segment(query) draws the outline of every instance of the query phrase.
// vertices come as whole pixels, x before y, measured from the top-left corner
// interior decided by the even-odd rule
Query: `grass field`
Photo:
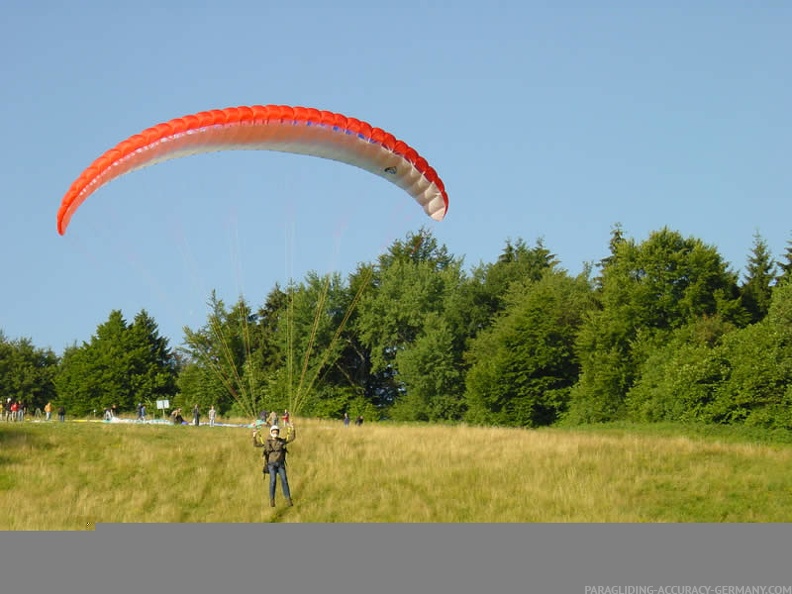
[[[252,447],[250,429],[239,427],[207,427],[82,422],[6,423],[0,424],[0,530],[89,530],[104,522],[183,523],[330,522],[456,522],[788,522],[792,516],[792,444],[726,429],[720,431],[666,426],[528,430],[450,426],[367,424],[361,427],[345,427],[339,422],[299,420],[297,439],[290,445],[289,478],[295,505],[285,508],[279,485],[276,508],[270,508],[261,470],[260,450]]]

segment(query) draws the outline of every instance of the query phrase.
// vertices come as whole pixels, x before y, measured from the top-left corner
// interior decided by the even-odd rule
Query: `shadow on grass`
[[[0,448],[4,449],[18,447],[22,445],[30,446],[38,440],[38,436],[34,435],[30,430],[23,425],[10,424],[8,425],[0,425]]]
[[[6,425],[0,425],[0,452],[0,469],[6,467],[15,462],[13,455],[15,449],[35,447],[37,442],[40,441],[39,437],[33,434],[22,425],[18,426],[12,424]],[[12,476],[8,473],[4,472],[0,472],[0,492],[9,490],[14,487],[14,481]]]
[[[787,445],[792,444],[792,431],[781,429],[771,429],[738,425],[722,425],[698,423],[674,423],[670,422],[648,423],[612,422],[607,423],[573,426],[564,426],[543,428],[544,431],[555,431],[580,432],[619,436],[630,435],[653,437],[689,437],[729,443],[749,443]]]

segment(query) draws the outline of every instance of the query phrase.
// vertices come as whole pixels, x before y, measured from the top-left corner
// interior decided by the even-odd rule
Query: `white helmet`
[[[280,431],[278,426],[276,425],[272,425],[270,429],[270,433],[277,431],[278,432]]]

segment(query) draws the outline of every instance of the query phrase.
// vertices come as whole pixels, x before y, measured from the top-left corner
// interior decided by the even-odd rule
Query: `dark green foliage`
[[[131,406],[147,399],[153,401],[170,398],[176,393],[176,379],[179,373],[178,360],[168,344],[168,340],[159,335],[158,326],[146,311],[141,311],[135,317],[124,338],[127,346],[126,357],[130,388],[132,396]]]
[[[153,410],[157,399],[170,399],[176,394],[176,381],[179,370],[175,356],[168,347],[166,339],[159,336],[156,324],[144,310],[137,314],[132,324],[127,324],[119,310],[113,310],[106,322],[98,327],[95,335],[81,346],[74,345],[65,350],[55,382],[58,394],[58,402],[65,405],[71,415],[91,415],[95,409],[99,415],[104,409],[115,405],[120,413],[134,411],[138,403],[145,403],[149,410]]]
[[[756,426],[771,429],[792,430],[792,288],[785,281],[774,289],[768,315],[762,321],[741,329],[714,318],[701,320],[676,332],[665,345],[656,349],[643,365],[639,380],[629,394],[627,400],[631,419],[644,422],[675,421]]]
[[[654,232],[643,244],[620,238],[612,240],[613,255],[605,261],[599,281],[599,308],[589,315],[578,336],[577,346],[582,366],[580,381],[573,391],[569,422],[600,422],[620,419],[626,415],[624,399],[639,376],[639,370],[651,346],[662,342],[667,334],[703,316],[717,315],[727,322],[745,324],[745,310],[740,306],[735,274],[729,270],[715,249],[694,238],[685,238],[667,228]]]
[[[208,304],[210,309],[205,326],[195,331],[185,327],[184,352],[187,375],[178,382],[180,391],[177,403],[180,407],[191,408],[195,403],[204,410],[214,405],[221,415],[235,407],[246,416],[254,417],[263,404],[266,381],[265,371],[270,363],[265,354],[269,353],[262,338],[273,330],[265,325],[259,326],[259,315],[255,314],[245,299],[240,297],[231,309],[212,291]],[[274,298],[279,297],[276,291]]]
[[[763,239],[756,234],[742,286],[714,248],[665,228],[637,243],[615,225],[609,243],[610,254],[599,262],[596,277],[588,267],[575,279],[559,268],[557,258],[539,240],[530,248],[523,240],[509,241],[495,263],[480,263],[465,275],[461,263],[424,228],[392,244],[374,263],[361,263],[345,282],[340,276],[309,273],[303,281],[275,287],[258,308],[241,298],[229,308],[212,293],[206,325],[196,330],[185,328],[184,348],[175,355],[144,310],[129,324],[114,310],[88,342],[67,348],[59,360],[50,350],[36,349],[28,339],[9,341],[0,332],[0,387],[4,396],[27,400],[30,411],[50,401],[67,406],[69,416],[85,416],[115,404],[121,412],[131,412],[140,401],[155,415],[154,401],[165,398],[188,411],[197,403],[204,414],[213,404],[221,414],[257,415],[261,408],[340,420],[344,412],[369,419],[429,422],[467,422],[530,427],[619,421],[732,424],[778,431],[792,430],[792,291],[789,280],[792,247],[776,266]]]
[[[389,413],[391,419],[404,421],[422,421],[461,420],[463,411],[463,386],[456,353],[453,347],[454,340],[448,325],[440,314],[432,312],[427,314],[422,332],[409,347],[396,353],[395,364],[404,388],[404,394],[395,403]]]
[[[308,274],[304,282],[289,289],[286,321],[281,326],[278,336],[280,346],[286,365],[285,373],[279,372],[278,392],[271,394],[276,401],[283,403],[283,407],[304,414],[311,414],[320,401],[327,399],[345,402],[348,396],[349,379],[348,370],[339,364],[345,357],[354,359],[348,352],[350,345],[348,329],[349,318],[354,312],[353,296],[337,274],[321,276],[313,272]],[[338,394],[334,387],[339,387]]]
[[[185,329],[185,353],[189,363],[180,381],[180,402],[214,404],[220,412],[255,417],[262,410],[290,410],[294,413],[317,416],[333,415],[349,407],[349,402],[364,390],[355,381],[365,382],[366,355],[361,353],[355,336],[346,329],[354,314],[357,298],[366,288],[366,274],[356,280],[354,294],[344,285],[338,274],[321,276],[311,271],[303,283],[293,283],[284,291],[278,287],[268,295],[266,303],[254,314],[242,297],[230,311],[213,293],[210,302],[211,311],[206,326],[196,331]]]
[[[786,248],[782,259],[776,262],[780,273],[776,280],[779,284],[784,281],[788,281],[792,280],[792,240],[788,240],[786,244]]]
[[[730,364],[716,348],[722,344],[725,335],[734,330],[734,326],[716,316],[701,318],[672,332],[663,343],[657,345],[640,366],[639,378],[628,392],[626,399],[627,415],[630,420],[641,422],[700,422],[707,416],[719,386],[730,374]]]
[[[42,410],[47,402],[54,401],[56,396],[54,382],[59,361],[56,355],[49,349],[42,349],[35,347],[29,338],[9,340],[0,331],[0,397],[6,402],[8,398],[27,404],[29,414],[37,408]]]
[[[774,289],[771,304],[766,318],[758,323],[727,336],[720,350],[721,356],[730,364],[730,373],[727,379],[718,386],[716,397],[703,420],[724,423],[741,423],[769,428],[792,429],[792,283],[783,282]]]
[[[458,260],[449,255],[446,246],[439,245],[436,239],[426,227],[421,227],[417,233],[409,233],[404,240],[397,240],[393,242],[387,251],[378,258],[378,266],[379,270],[387,269],[397,262],[408,263],[427,263],[434,269],[439,271],[455,264]]]
[[[209,407],[214,406],[219,415],[229,414],[235,402],[232,398],[227,386],[223,382],[220,375],[191,360],[183,366],[178,378],[178,395],[171,404],[173,408],[180,407],[189,411],[194,404],[198,404],[202,411],[208,411]]]
[[[405,256],[402,242],[397,242],[387,254],[380,258],[380,264],[373,272],[372,290],[366,292],[359,305],[355,329],[361,343],[370,355],[371,372],[376,392],[366,392],[380,407],[393,406],[405,391],[405,378],[400,376],[398,356],[413,347],[419,339],[425,343],[418,346],[420,354],[414,353],[407,357],[413,370],[429,368],[429,361],[419,362],[418,357],[433,357],[426,345],[432,342],[434,338],[423,339],[429,316],[445,317],[450,296],[462,283],[461,261],[448,258],[445,247],[438,247],[435,240],[425,230],[421,236],[408,238],[406,245],[419,245],[422,249],[409,252],[410,257]],[[455,349],[456,362],[461,361],[461,353]],[[446,369],[442,374],[455,373]],[[448,382],[444,380],[444,386],[448,387]]]
[[[529,248],[521,238],[513,242],[508,240],[496,263],[480,264],[474,268],[470,277],[464,280],[456,290],[449,294],[448,318],[453,328],[457,340],[462,342],[456,346],[461,350],[466,349],[467,342],[478,334],[481,330],[490,326],[494,318],[506,305],[506,296],[512,284],[539,280],[546,271],[559,265],[556,256],[546,249],[542,240],[537,240],[533,248]]]
[[[745,280],[740,289],[742,304],[749,316],[750,323],[755,323],[764,319],[769,309],[772,293],[772,288],[776,278],[776,265],[771,256],[766,241],[756,233],[746,269]]]
[[[566,409],[570,390],[578,378],[579,366],[574,351],[574,341],[579,326],[591,302],[591,289],[585,277],[571,278],[563,272],[549,271],[539,280],[513,285],[506,298],[508,305],[490,328],[481,332],[473,342],[468,355],[471,365],[467,375],[466,401],[468,405],[467,420],[477,423],[534,427],[554,423]]]

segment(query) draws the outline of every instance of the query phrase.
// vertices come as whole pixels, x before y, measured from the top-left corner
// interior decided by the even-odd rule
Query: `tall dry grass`
[[[0,530],[82,530],[107,522],[181,523],[336,522],[787,522],[792,516],[792,446],[728,442],[716,439],[642,433],[546,430],[539,431],[455,426],[400,426],[371,424],[346,428],[339,422],[300,420],[297,439],[291,444],[288,471],[295,507],[285,508],[279,485],[276,508],[269,508],[259,449],[252,448],[250,429],[237,427],[200,427],[87,422],[2,424],[0,432]]]

